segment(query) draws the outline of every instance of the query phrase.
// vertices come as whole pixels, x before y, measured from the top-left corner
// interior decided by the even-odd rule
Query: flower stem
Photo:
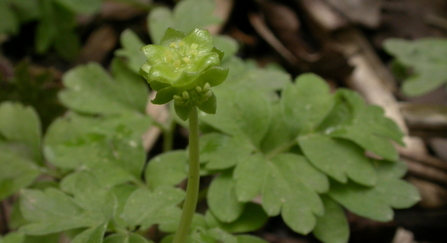
[[[188,182],[186,192],[186,196],[185,201],[183,206],[183,210],[180,222],[174,238],[173,243],[185,243],[187,235],[188,235],[193,217],[195,212],[198,198],[199,188],[200,171],[199,156],[199,133],[198,114],[197,107],[193,107],[190,113],[189,118],[189,167]]]

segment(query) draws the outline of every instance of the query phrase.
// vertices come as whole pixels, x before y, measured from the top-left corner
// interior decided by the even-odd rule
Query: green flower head
[[[213,46],[213,41],[212,37],[207,30],[201,29],[195,29],[186,35],[183,32],[170,28],[165,32],[160,45],[148,45],[141,48],[147,59],[147,60],[141,68],[140,73],[148,82],[153,90],[157,91],[156,98],[151,102],[155,104],[164,104],[174,99],[174,104],[176,112],[183,120],[186,120],[192,107],[196,106],[201,110],[207,113],[214,114],[216,110],[216,99],[210,88],[220,84],[226,79],[228,73],[228,69],[220,67],[220,62],[223,56],[223,52]]]

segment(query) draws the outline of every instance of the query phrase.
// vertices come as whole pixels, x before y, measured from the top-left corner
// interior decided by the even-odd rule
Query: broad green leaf
[[[145,171],[145,177],[147,185],[153,190],[160,186],[174,186],[178,184],[187,177],[188,163],[187,155],[185,151],[172,151],[165,153],[161,154],[155,157],[149,161]]]
[[[235,187],[235,182],[232,178],[232,174],[228,172],[225,172],[213,180],[209,188],[207,196],[207,202],[210,209],[217,218],[221,221],[226,223],[230,223],[236,220],[243,213],[245,204],[238,201],[236,196]]]
[[[231,90],[233,89],[221,89],[215,91],[217,99],[218,109],[215,115],[211,115],[201,112],[199,113],[201,120],[225,133],[235,136],[242,137],[251,141],[254,146],[259,147],[261,140],[266,133],[272,117],[271,107],[270,103],[266,97],[257,91],[241,89]]]
[[[261,149],[263,153],[267,154],[272,153],[276,153],[277,150],[283,151],[285,146],[291,147],[292,145],[297,144],[296,139],[298,132],[292,132],[289,127],[285,120],[284,114],[281,110],[279,102],[273,104],[272,110],[273,114],[272,117],[274,117],[271,122],[268,130],[262,141],[261,145]]]
[[[410,41],[401,39],[389,39],[384,42],[384,48],[387,52],[395,57],[398,62],[411,69],[411,73],[405,81],[402,87],[402,91],[409,96],[418,96],[431,91],[446,83],[447,81],[447,75],[444,68],[447,66],[447,39],[441,38],[426,38],[414,41]]]
[[[135,186],[130,184],[123,184],[115,186],[111,190],[111,192],[115,195],[116,201],[116,206],[114,218],[114,223],[115,221],[116,225],[120,227],[125,228],[127,227],[127,223],[125,221],[121,216],[123,213],[125,205],[129,197],[134,191],[138,189],[139,188]]]
[[[63,117],[59,118],[54,121],[46,132],[44,144],[47,146],[52,145],[58,145],[78,138],[90,133],[101,134],[111,136],[117,132],[116,130],[124,126],[132,130],[136,135],[141,136],[145,133],[151,124],[151,119],[150,117],[135,113],[127,113],[114,116],[100,117],[85,116],[73,112],[69,112]]]
[[[265,180],[262,192],[262,205],[267,214],[271,216],[277,215],[281,212],[282,217],[288,226],[296,232],[306,234],[312,231],[316,223],[316,215],[320,216],[324,213],[323,204],[319,196],[316,191],[305,182],[306,179],[296,176],[297,173],[300,169],[300,163],[306,162],[303,157],[291,154],[279,155],[271,159],[268,163],[268,174]]]
[[[238,201],[243,202],[247,202],[260,195],[265,178],[268,173],[268,169],[267,162],[263,156],[258,153],[256,153],[251,156],[240,162],[235,168],[233,177],[236,182],[235,188],[236,194]]]
[[[213,15],[214,7],[214,2],[209,0],[185,0],[178,3],[175,7],[173,11],[165,7],[158,7],[152,10],[148,16],[148,23],[149,31],[153,44],[159,44],[161,39],[167,28],[170,27],[181,31],[187,33],[196,28],[203,28],[207,26],[221,22],[218,18]]]
[[[197,227],[192,230],[191,231],[185,242],[186,243],[214,243],[218,242],[233,243],[238,243],[238,241],[236,237],[230,234],[219,228],[215,228],[209,229],[201,227]],[[173,235],[171,235],[166,237],[160,242],[163,243],[172,243],[174,238]]]
[[[326,243],[347,243],[349,238],[349,225],[343,208],[331,199],[325,196],[322,199],[324,206],[324,210],[325,212],[323,216],[317,217],[317,223],[313,232],[316,238]]]
[[[153,243],[153,242],[146,239],[140,235],[133,233],[126,234],[122,233],[117,233],[109,236],[102,242],[107,243]]]
[[[139,115],[134,115],[122,116],[111,118],[97,119],[71,114],[69,116],[58,120],[50,126],[45,138],[45,155],[50,162],[60,167],[70,169],[76,169],[81,167],[95,174],[103,185],[110,186],[126,181],[133,180],[139,180],[145,161],[145,152],[142,146],[141,136],[150,124],[150,119]]]
[[[250,202],[244,205],[244,210],[240,216],[234,222],[228,223],[221,222],[215,217],[211,211],[207,211],[206,216],[207,225],[212,228],[213,227],[217,227],[223,229],[228,232],[233,233],[242,233],[249,232],[257,230],[263,226],[267,222],[268,216],[263,210],[261,205]]]
[[[33,161],[14,152],[9,149],[0,142],[0,201],[12,195],[21,189],[26,187],[32,183],[40,174],[40,171]]]
[[[238,58],[233,57],[226,62],[222,65],[229,68],[229,73],[227,78],[225,82],[221,85],[215,88],[218,89],[239,88],[249,90],[256,90],[262,93],[267,97],[274,100],[278,99],[276,92],[280,90],[290,83],[291,79],[290,75],[284,72],[276,70],[261,69],[257,66],[252,66]]]
[[[146,228],[161,221],[163,215],[162,210],[170,207],[174,207],[184,199],[184,193],[181,189],[164,186],[159,186],[152,192],[149,190],[141,188],[135,191],[130,195],[124,208],[122,216],[129,226],[134,227],[143,224]]]
[[[214,7],[215,9],[214,1],[208,0],[185,0],[178,3],[175,7],[173,11],[174,28],[178,29],[183,32],[187,33],[191,31],[195,28],[201,28],[205,27],[209,25],[216,24],[221,22],[221,20],[213,15]]]
[[[99,225],[100,226],[90,228],[77,235],[71,242],[72,243],[102,243],[105,232],[106,231],[107,223],[103,223],[105,224]]]
[[[24,106],[18,103],[8,102],[4,102],[0,104],[0,137],[2,137],[8,142],[17,144],[17,147],[12,145],[11,149],[15,150],[26,157],[38,164],[42,165],[41,144],[41,125],[37,114],[33,108]],[[22,144],[24,148],[21,148]]]
[[[85,214],[81,207],[77,205],[73,199],[57,189],[49,188],[43,192],[36,190],[24,190],[21,195],[20,202],[20,208],[23,216],[31,223],[21,227],[20,231],[31,235],[43,235],[81,227],[88,227],[97,225],[101,223],[99,219],[91,218]]]
[[[250,235],[238,235],[237,237],[238,243],[266,243],[268,242],[260,238]]]
[[[172,13],[171,10],[165,7],[157,7],[152,10],[149,14],[147,20],[150,34],[152,42],[155,44],[160,44],[160,42],[166,30],[171,27],[171,28],[175,28],[175,25],[172,17]]]
[[[289,153],[283,153],[276,156],[274,161],[280,160],[284,169],[290,171],[290,174],[284,174],[284,176],[289,176],[293,174],[293,177],[287,178],[292,181],[297,179],[319,193],[323,193],[329,191],[329,181],[326,175],[319,170],[312,166],[308,159],[303,156],[295,154]]]
[[[85,14],[93,14],[97,11],[98,11],[101,6],[102,2],[101,0],[56,0],[58,3],[63,5],[67,8],[73,11],[73,12]]]
[[[138,151],[139,154],[135,153],[134,148],[130,148],[133,150],[128,150],[130,146],[124,146],[124,142],[130,143],[128,139],[124,140],[119,140],[115,138],[107,139],[104,135],[94,134],[89,134],[89,135],[82,137],[75,143],[64,144],[48,147],[46,148],[45,152],[49,161],[60,168],[75,169],[82,167],[85,169],[92,171],[98,171],[99,167],[102,166],[107,167],[102,170],[103,173],[119,175],[121,180],[127,179],[128,180],[136,179],[144,166],[144,151]],[[117,179],[111,178],[115,181]]]
[[[357,94],[351,91],[343,90],[344,91],[339,91],[352,108],[352,119],[349,124],[338,130],[330,133],[331,136],[348,139],[356,143],[365,149],[374,153],[388,160],[394,161],[398,159],[398,154],[394,146],[389,140],[393,140],[403,145],[402,140],[403,134],[395,123],[390,119],[385,117],[383,109],[377,106],[366,105],[362,98]]]
[[[59,94],[61,102],[68,107],[77,111],[90,114],[101,114],[108,115],[132,112],[139,112],[144,114],[144,109],[147,99],[148,92],[146,85],[139,76],[126,69],[122,61],[116,59],[112,65],[114,76],[114,80],[99,64],[91,63],[83,66],[79,66],[71,70],[64,75],[63,80],[64,84],[67,88]]]
[[[376,173],[370,159],[365,156],[363,150],[355,144],[345,139],[332,138],[324,135],[314,134],[312,135],[302,136],[298,138],[299,144],[305,155],[314,166],[336,180],[342,183],[346,183],[349,178],[358,183],[368,186],[376,185],[377,179]]]
[[[382,222],[386,222],[392,220],[393,216],[393,211],[389,205],[381,199],[379,194],[376,189],[378,185],[375,187],[367,187],[363,186],[350,182],[346,184],[341,184],[334,181],[331,185],[331,191],[329,192],[329,196],[336,201],[345,207],[350,211],[358,215],[378,221]]]
[[[23,233],[17,232],[13,232],[5,235],[4,238],[0,237],[0,243],[23,243],[25,239],[25,235]]]
[[[116,200],[112,193],[110,193],[108,189],[102,186],[96,177],[92,173],[85,171],[81,171],[78,175],[74,184],[73,193],[75,201],[80,206],[85,210],[98,219],[103,218],[104,221],[108,221],[113,215],[115,210],[116,204]]]
[[[213,242],[217,242],[234,243],[238,243],[238,242],[237,238],[233,235],[219,228],[209,229],[209,234],[216,240]],[[191,242],[194,243],[196,243],[196,241]]]
[[[115,53],[116,56],[124,57],[127,61],[128,66],[133,72],[138,73],[141,67],[146,60],[145,54],[141,51],[141,47],[145,45],[133,31],[129,29],[125,29],[127,30],[123,31],[120,37],[120,42],[122,46],[122,49],[117,50]],[[155,9],[152,11],[156,11]]]
[[[238,137],[232,137],[221,134],[215,133],[209,133],[211,134],[206,134],[200,138],[200,159],[202,163],[206,163],[206,169],[211,170],[220,170],[230,168],[248,158],[255,149],[243,140]],[[228,159],[228,155],[231,155],[232,159]]]
[[[412,206],[420,200],[420,196],[416,188],[410,184],[400,179],[402,175],[402,166],[397,163],[393,164],[376,161],[376,166],[379,179],[375,187],[366,187],[353,183],[341,184],[334,181],[331,184],[331,189],[328,195],[333,199],[355,214],[375,220],[383,222],[390,221],[393,217],[393,213],[392,208],[407,208]]]
[[[213,40],[214,46],[216,46],[220,50],[224,52],[224,56],[222,60],[222,62],[224,62],[228,60],[236,54],[239,48],[238,43],[232,38],[225,36],[213,36]]]
[[[334,98],[329,92],[329,87],[323,79],[313,74],[302,74],[295,80],[295,84],[290,84],[285,87],[282,95],[281,102],[282,109],[286,121],[293,132],[299,131],[301,134],[313,131],[323,120],[331,110],[335,102]]]

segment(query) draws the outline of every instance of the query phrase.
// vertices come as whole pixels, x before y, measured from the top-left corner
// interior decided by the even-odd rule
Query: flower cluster
[[[140,70],[140,74],[147,80],[153,90],[157,91],[156,98],[151,102],[155,104],[164,104],[169,102],[174,99],[174,105],[176,112],[182,120],[186,120],[192,107],[196,106],[201,110],[207,113],[214,114],[216,110],[216,97],[210,88],[220,84],[226,79],[229,70],[219,66],[223,53],[213,45],[212,37],[207,30],[201,29],[195,29],[187,35],[180,31],[170,28],[165,32],[160,45],[148,45],[141,48],[146,56],[147,60]]]

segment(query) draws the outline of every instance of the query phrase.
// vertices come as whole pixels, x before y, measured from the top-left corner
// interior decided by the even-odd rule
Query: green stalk
[[[193,107],[190,113],[189,118],[189,169],[188,182],[186,192],[186,196],[185,201],[183,206],[183,210],[180,222],[174,238],[173,243],[185,243],[187,235],[188,235],[193,217],[195,212],[198,199],[199,189],[200,170],[199,157],[199,133],[198,114],[197,107]]]

